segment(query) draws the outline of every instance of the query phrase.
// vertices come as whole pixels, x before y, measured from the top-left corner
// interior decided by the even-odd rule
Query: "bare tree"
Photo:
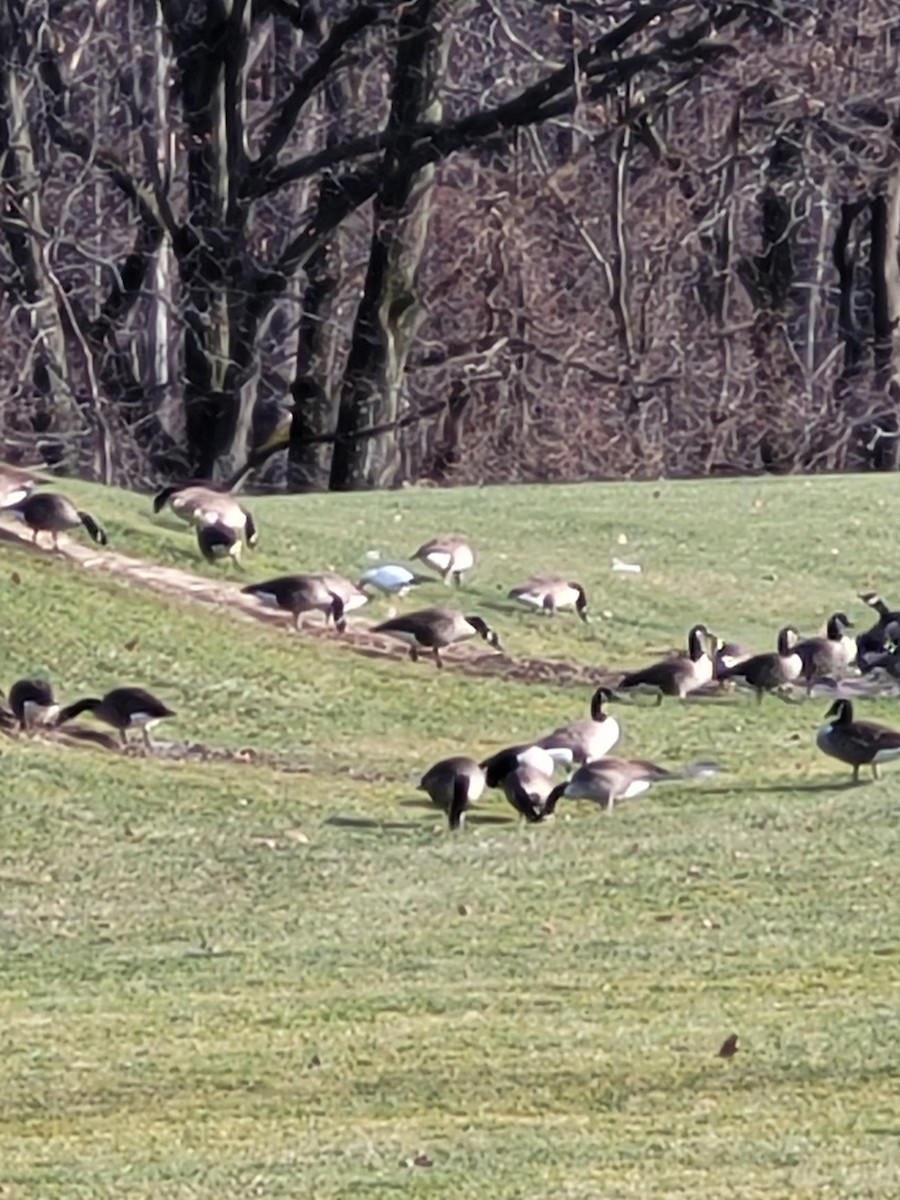
[[[898,426],[898,98],[893,77],[900,24],[890,0],[796,1],[617,0],[536,5],[526,0],[129,0],[115,6],[90,0],[0,0],[0,286],[8,337],[0,354],[13,384],[0,415],[9,442],[39,438],[48,455],[104,477],[139,478],[158,472],[228,479],[279,449],[289,449],[289,486],[372,487],[429,474],[448,480],[567,477],[891,464]]]

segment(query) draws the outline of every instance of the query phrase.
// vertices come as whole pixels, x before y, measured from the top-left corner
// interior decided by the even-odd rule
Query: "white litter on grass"
[[[616,572],[637,574],[642,572],[642,568],[640,564],[625,562],[617,557],[613,557],[612,562],[612,570]]]

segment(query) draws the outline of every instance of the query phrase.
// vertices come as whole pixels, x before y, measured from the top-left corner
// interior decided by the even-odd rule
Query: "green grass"
[[[128,681],[152,687],[178,711],[159,736],[268,751],[308,769],[293,774],[241,763],[145,760],[21,741],[0,741],[0,1196],[41,1200],[258,1196],[499,1198],[880,1197],[893,1194],[900,1165],[898,862],[900,775],[857,790],[841,787],[850,773],[817,753],[811,739],[826,705],[732,702],[619,710],[625,751],[675,763],[713,756],[724,771],[708,783],[663,788],[608,815],[571,803],[552,825],[520,829],[503,799],[489,800],[459,837],[448,836],[435,813],[412,805],[411,779],[438,756],[488,750],[584,712],[591,690],[460,673],[384,658],[167,598],[0,543],[1,684],[31,671],[49,673],[64,700]],[[625,667],[679,643],[694,619],[729,637],[767,647],[786,620],[812,633],[835,608],[868,623],[855,592],[876,585],[900,605],[885,555],[896,481],[889,476],[475,489],[253,500],[263,546],[247,559],[248,579],[283,570],[363,568],[368,550],[400,557],[438,531],[468,532],[482,558],[459,602],[494,623],[511,654]],[[69,483],[63,488],[108,525],[114,549],[210,574],[184,530],[151,517],[148,499]],[[513,582],[537,569],[565,572],[585,584],[596,620],[591,627],[514,610],[502,597]],[[900,724],[894,700],[861,705],[867,715]],[[741,1036],[738,1056],[725,1062],[715,1052],[732,1030]],[[611,572],[612,556],[642,563],[640,576]],[[422,604],[447,599],[438,583],[421,593]]]

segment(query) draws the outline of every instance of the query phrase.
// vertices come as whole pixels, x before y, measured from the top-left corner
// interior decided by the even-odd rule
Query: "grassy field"
[[[490,750],[585,713],[591,689],[466,674],[402,660],[369,658],[347,646],[167,599],[0,542],[0,685],[27,673],[48,673],[63,700],[131,681],[152,688],[178,712],[159,737],[271,753],[302,768],[289,773],[258,764],[140,759],[24,741],[0,740],[0,1197],[32,1200],[414,1196],[487,1200],[651,1197],[846,1198],[892,1196],[900,1170],[900,923],[895,882],[900,841],[900,772],[871,787],[846,788],[849,771],[815,751],[812,737],[827,704],[751,700],[622,708],[623,751],[675,763],[714,757],[723,772],[707,782],[661,788],[609,815],[570,802],[550,824],[521,828],[502,798],[487,800],[458,837],[418,802],[412,781],[438,756]],[[855,593],[875,585],[900,608],[900,579],[888,554],[897,480],[887,476],[419,491],[252,501],[263,544],[248,560],[248,580],[281,570],[362,569],[375,553],[401,557],[433,534],[457,529],[473,537],[481,561],[458,600],[497,627],[508,653],[624,668],[681,644],[689,624],[704,619],[717,633],[767,649],[785,621],[813,633],[836,608],[863,624],[872,618]],[[72,484],[64,488],[107,525],[113,548],[211,575],[182,526],[152,517],[148,499]],[[594,624],[518,612],[502,597],[533,570],[561,571],[587,587]],[[900,724],[897,700],[860,705],[865,715]],[[741,1037],[734,1059],[716,1056],[730,1032]],[[611,571],[613,557],[642,565],[640,575]],[[419,594],[422,605],[447,598],[438,583]]]

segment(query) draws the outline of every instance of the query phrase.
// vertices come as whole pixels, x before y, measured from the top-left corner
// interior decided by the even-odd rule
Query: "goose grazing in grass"
[[[230,492],[205,484],[170,485],[158,492],[153,501],[153,511],[158,514],[167,503],[174,514],[185,521],[196,526],[215,525],[231,529],[240,537],[244,538],[249,548],[254,549],[258,543],[258,532],[252,516],[236,499]]]
[[[459,587],[462,583],[464,574],[473,568],[475,561],[474,549],[466,538],[456,535],[445,535],[433,539],[420,546],[409,558],[421,561],[437,571],[445,584],[455,583]]]
[[[552,789],[544,809],[544,816],[552,816],[559,798],[590,800],[611,811],[617,801],[630,799],[647,791],[654,784],[707,777],[719,769],[714,763],[696,762],[675,770],[666,769],[653,761],[608,757],[583,764],[567,781]]]
[[[574,610],[583,622],[589,623],[590,619],[587,609],[587,600],[584,587],[579,583],[567,580],[563,577],[549,575],[532,577],[508,591],[508,598],[515,600],[535,610],[551,616],[560,611]]]
[[[33,730],[36,726],[53,724],[59,712],[59,706],[55,700],[51,684],[43,679],[28,678],[19,680],[12,685],[8,696],[9,705],[21,731],[26,732]]]
[[[437,607],[394,617],[373,627],[372,632],[385,634],[407,643],[409,647],[409,656],[413,662],[418,660],[420,650],[430,651],[437,667],[443,667],[440,651],[444,648],[475,636],[479,636],[495,649],[501,650],[499,637],[480,616],[463,614],[450,608]]]
[[[591,699],[589,718],[579,719],[560,726],[550,733],[538,739],[535,745],[559,755],[568,754],[568,763],[582,763],[606,756],[618,742],[620,735],[620,727],[616,718],[606,712],[604,707],[607,702],[614,699],[614,694],[609,688],[601,686],[596,689]]]
[[[83,526],[95,543],[106,546],[108,542],[107,535],[101,526],[89,513],[76,509],[72,502],[59,493],[44,492],[31,494],[13,504],[7,505],[5,510],[17,515],[32,531],[32,543],[37,544],[38,535],[43,532],[51,534],[53,550],[58,550],[58,538],[60,533]]]
[[[851,766],[853,771],[853,783],[859,783],[859,770],[861,766],[870,765],[874,779],[879,779],[878,765],[900,757],[900,732],[882,724],[864,720],[855,720],[852,702],[846,699],[839,699],[834,702],[825,715],[825,721],[816,732],[816,744],[822,752]]]
[[[615,694],[634,692],[649,692],[657,694],[657,703],[661,703],[664,696],[673,696],[682,700],[691,693],[711,682],[713,677],[713,663],[707,651],[706,640],[713,636],[704,624],[695,624],[688,633],[686,653],[657,662],[643,669],[624,675],[615,688]]]
[[[0,509],[17,504],[31,495],[37,485],[36,479],[29,473],[21,469],[4,464],[0,464]]]
[[[362,573],[357,584],[359,589],[372,587],[386,595],[405,596],[411,589],[424,583],[433,582],[430,578],[417,575],[407,567],[400,564],[386,563],[369,568]]]
[[[433,802],[447,814],[450,830],[461,828],[467,809],[479,800],[485,789],[485,770],[474,760],[465,756],[455,756],[437,762],[424,773],[418,787],[427,793]]]
[[[318,611],[323,613],[326,627],[331,618],[338,633],[343,633],[346,627],[345,608],[344,602],[339,592],[328,584],[323,576],[311,574],[299,574],[279,577],[243,587],[241,592],[252,596],[267,606],[280,608],[291,613],[296,630],[301,630],[301,619],[304,613]]]
[[[724,671],[719,678],[741,680],[756,692],[757,703],[761,703],[765,692],[774,692],[799,679],[803,669],[802,659],[795,649],[799,636],[795,628],[791,626],[786,626],[778,632],[776,652],[755,655]]]
[[[151,749],[150,731],[153,726],[163,719],[176,715],[171,709],[151,693],[140,687],[124,686],[109,690],[102,698],[90,697],[79,700],[61,709],[56,718],[55,725],[60,726],[86,712],[117,730],[124,745],[128,744],[127,731],[136,728],[140,729],[146,747]]]
[[[845,631],[853,627],[845,613],[837,612],[828,619],[825,636],[806,639],[795,644],[793,650],[802,660],[802,676],[806,683],[808,693],[817,678],[843,675],[856,660],[856,643],[852,637],[846,636]]]

